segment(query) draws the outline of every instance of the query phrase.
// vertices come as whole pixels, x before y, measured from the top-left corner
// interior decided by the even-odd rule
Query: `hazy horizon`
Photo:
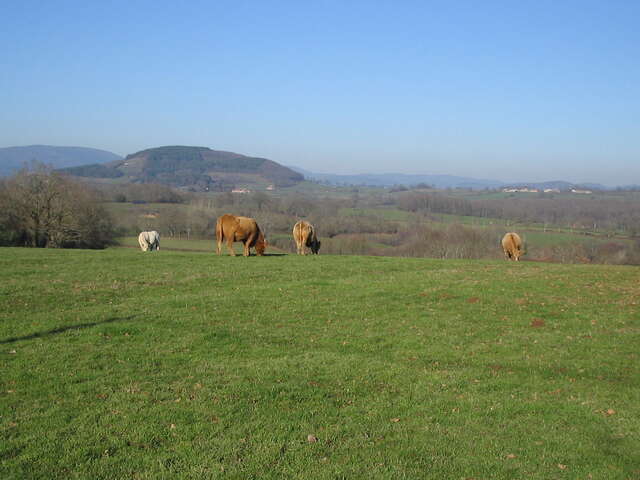
[[[258,154],[250,155],[245,152],[241,152],[225,149],[220,149],[204,145],[186,145],[184,146],[203,147],[211,148],[213,150],[222,150],[249,156],[268,158],[288,167],[299,168],[317,174],[354,175],[365,175],[369,174],[374,175],[394,174],[411,175],[447,175],[461,177],[467,177],[479,180],[483,180],[500,181],[506,183],[533,183],[559,181],[565,181],[577,184],[593,184],[598,183],[608,187],[626,186],[634,184],[633,182],[619,183],[607,183],[596,179],[584,180],[577,180],[566,178],[548,178],[543,176],[539,178],[530,177],[524,178],[507,179],[498,177],[484,177],[465,174],[456,174],[448,172],[420,171],[408,171],[388,169],[383,168],[378,170],[352,170],[346,169],[328,170],[322,167],[311,166],[310,168],[295,164],[288,164],[277,159]],[[0,148],[25,147],[37,147],[41,146],[50,147],[75,147],[88,148],[102,150],[119,155],[123,158],[130,154],[135,153],[150,148],[179,145],[174,143],[165,145],[149,146],[143,147],[124,154],[103,148],[93,146],[81,145],[49,145],[41,144],[0,146]]]
[[[610,185],[640,184],[640,63],[640,35],[636,23],[640,2],[540,2],[530,5],[489,2],[421,3],[320,2],[316,4],[243,2],[229,6],[195,2],[183,5],[136,2],[42,4],[28,1],[5,7],[0,38],[7,47],[0,55],[4,76],[0,77],[0,145],[5,147],[35,144],[81,146],[106,150],[122,155],[161,145],[193,145],[257,156],[320,173],[371,173],[442,174],[510,182],[559,180]]]

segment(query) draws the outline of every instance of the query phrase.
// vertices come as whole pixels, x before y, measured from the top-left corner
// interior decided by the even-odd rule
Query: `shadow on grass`
[[[261,256],[266,257],[279,257],[291,255],[287,253],[265,253]],[[234,256],[237,257],[242,258],[246,258],[242,255],[242,253],[239,253]],[[224,254],[222,255],[217,255],[215,256],[230,257],[234,257],[231,255]],[[258,255],[251,253],[247,258],[254,257],[258,257]]]
[[[201,249],[189,248],[167,247],[162,246],[162,249],[166,251],[188,252],[209,253],[216,254],[215,248],[213,249]],[[270,256],[277,257],[286,256],[290,253],[266,253],[262,256],[268,257]],[[126,245],[120,244],[114,246],[118,248],[136,249],[140,250],[138,246],[130,245]],[[221,256],[232,256],[224,252]],[[240,252],[235,254],[238,256],[243,256],[241,252]],[[249,256],[256,256],[254,252]],[[148,253],[146,252],[140,252],[143,253]]]
[[[11,337],[6,339],[0,340],[0,344],[5,344],[12,343],[23,340],[28,340],[50,336],[62,333],[71,330],[89,328],[98,325],[106,324],[121,321],[127,321],[135,317],[132,315],[125,317],[111,317],[100,321],[78,324],[61,327],[45,331],[33,333],[28,335],[16,337]]]

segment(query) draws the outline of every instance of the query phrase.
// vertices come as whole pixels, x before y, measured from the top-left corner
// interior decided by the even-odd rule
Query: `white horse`
[[[160,236],[157,231],[144,231],[139,234],[138,240],[142,251],[148,251],[159,250]]]

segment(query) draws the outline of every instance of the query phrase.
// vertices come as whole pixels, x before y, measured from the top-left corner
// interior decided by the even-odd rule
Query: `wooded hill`
[[[217,151],[204,147],[174,146],[166,146],[148,149],[129,155],[125,159],[102,164],[94,164],[62,169],[61,171],[75,176],[99,179],[117,179],[124,181],[139,183],[159,183],[177,187],[182,187],[192,191],[218,191],[227,190],[235,186],[268,185],[272,184],[280,187],[293,185],[305,179],[302,175],[271,160],[247,156],[231,152]]]

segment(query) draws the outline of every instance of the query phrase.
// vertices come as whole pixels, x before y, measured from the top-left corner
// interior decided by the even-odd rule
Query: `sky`
[[[161,145],[193,145],[269,158],[280,163],[326,173],[406,173],[447,174],[507,181],[562,180],[620,185],[640,182],[640,2],[634,1],[353,1],[198,1],[180,2],[148,1],[61,2],[19,1],[0,3],[0,147],[39,144],[100,148],[122,155]]]

